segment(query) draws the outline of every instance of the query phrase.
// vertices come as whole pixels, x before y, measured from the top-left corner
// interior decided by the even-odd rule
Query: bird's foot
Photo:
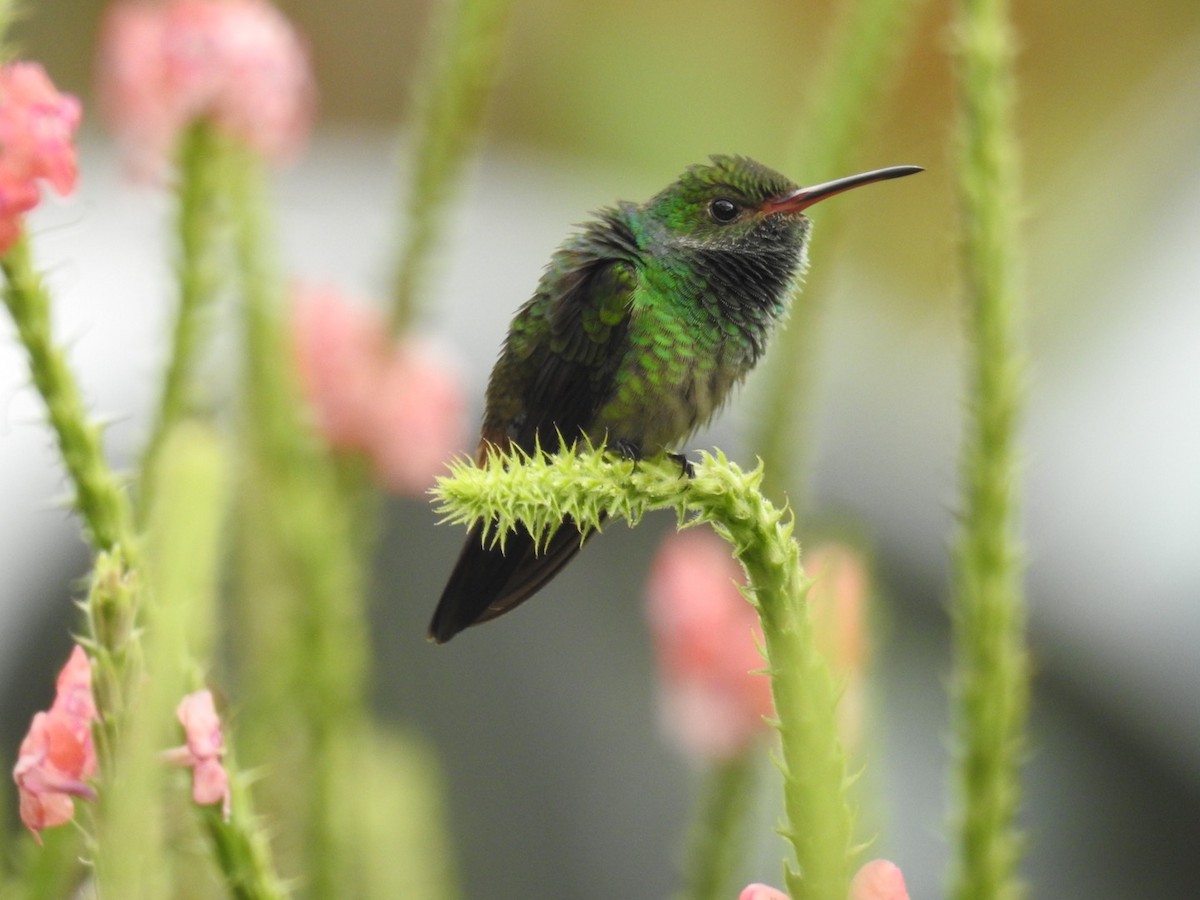
[[[668,451],[666,454],[668,458],[680,466],[680,476],[690,479],[695,478],[695,471],[693,463],[687,457],[685,453],[674,452]]]
[[[635,466],[643,457],[642,449],[639,445],[632,441],[625,439],[618,439],[612,444],[613,449],[622,459],[634,462]]]

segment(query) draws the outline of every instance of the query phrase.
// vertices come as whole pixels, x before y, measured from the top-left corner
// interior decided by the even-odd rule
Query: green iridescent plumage
[[[572,443],[582,437],[635,457],[671,449],[707,422],[761,357],[771,330],[782,317],[804,268],[810,221],[801,211],[820,199],[861,184],[918,171],[915,167],[896,167],[803,189],[763,165],[742,157],[713,156],[709,165],[691,166],[677,181],[643,205],[624,203],[601,211],[555,252],[533,296],[517,313],[488,386],[479,458],[483,463],[488,445],[556,452],[561,439]],[[429,636],[442,643],[467,626],[502,615],[536,592],[571,559],[586,537],[568,520],[542,548],[520,530],[508,536],[504,549],[483,544],[483,528],[474,528],[434,614]]]

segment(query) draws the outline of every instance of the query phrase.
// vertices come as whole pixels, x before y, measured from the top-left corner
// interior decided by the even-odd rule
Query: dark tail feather
[[[432,618],[428,634],[436,643],[444,643],[466,627],[494,619],[519,605],[543,587],[571,560],[581,547],[581,531],[572,521],[566,520],[541,552],[536,552],[534,542],[528,531],[519,526],[507,536],[503,553],[498,546],[485,546],[481,539],[483,524],[477,524],[472,528]]]

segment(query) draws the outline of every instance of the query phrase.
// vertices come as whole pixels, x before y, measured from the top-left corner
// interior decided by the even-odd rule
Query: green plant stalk
[[[171,860],[166,843],[163,809],[167,773],[159,755],[168,747],[181,743],[175,708],[189,687],[198,643],[207,649],[212,628],[204,613],[211,608],[217,568],[217,550],[225,496],[223,463],[217,442],[202,426],[186,422],[172,429],[163,439],[153,477],[146,544],[150,588],[140,614],[145,677],[132,682],[118,753],[104,774],[106,789],[101,801],[96,868],[97,883],[103,896],[152,899],[177,893],[179,886],[171,882]]]
[[[220,803],[197,808],[213,848],[214,855],[230,896],[242,900],[282,900],[291,894],[276,872],[272,860],[267,824],[255,813],[250,789],[253,779],[251,775],[239,769],[234,754],[228,751],[223,762],[230,779],[231,813],[228,821],[224,818]]]
[[[440,480],[434,492],[445,521],[458,523],[489,522],[489,538],[500,543],[519,521],[542,543],[569,516],[585,529],[598,528],[604,516],[634,525],[650,510],[673,509],[681,526],[707,521],[729,543],[748,576],[746,595],[760,615],[780,739],[779,766],[783,774],[786,822],[781,831],[794,850],[795,862],[786,867],[787,888],[794,900],[844,900],[857,847],[853,843],[854,818],[848,797],[849,782],[836,724],[837,689],[828,666],[816,648],[805,599],[808,584],[801,567],[790,514],[771,505],[761,493],[762,467],[747,474],[720,454],[702,457],[692,478],[680,478],[678,463],[664,458],[635,463],[598,453],[570,450],[555,455],[495,454],[482,469],[464,460],[453,465],[451,475]]]
[[[436,754],[419,735],[376,725],[366,728],[353,743],[355,757],[343,773],[343,784],[338,797],[353,808],[347,812],[363,820],[361,832],[366,843],[363,855],[363,897],[396,898],[433,898],[451,900],[461,896],[454,873],[453,854],[445,822],[443,780]],[[363,784],[370,785],[371,803],[362,803]]]
[[[143,662],[139,631],[135,622],[143,591],[139,574],[131,568],[120,551],[102,552],[96,554],[87,595],[81,605],[87,633],[77,639],[88,653],[92,663],[92,688],[100,718],[92,726],[101,778],[112,765],[116,757],[119,735],[127,710],[129,685],[141,676]]]
[[[736,891],[735,880],[744,849],[743,823],[752,804],[758,764],[757,747],[752,747],[729,759],[715,761],[706,775],[707,782],[701,808],[692,826],[684,869],[685,887],[680,900],[727,900]]]
[[[810,100],[795,132],[797,148],[789,154],[788,170],[813,181],[841,176],[853,165],[856,151],[880,107],[898,63],[909,50],[924,0],[856,0],[842,5],[824,54],[824,61],[806,87]],[[794,296],[790,318],[769,358],[758,420],[760,426],[753,445],[766,463],[764,489],[769,497],[779,497],[786,493],[798,520],[804,520],[805,485],[808,439],[810,367],[819,333],[821,300],[825,292],[825,267],[818,267],[815,275],[809,275],[803,298]],[[836,234],[836,206],[820,211],[820,234]]]
[[[415,319],[431,250],[440,238],[444,211],[461,177],[470,146],[482,120],[504,43],[513,0],[444,0],[439,10],[434,51],[424,75],[418,109],[418,138],[404,217],[408,225],[393,275],[390,329],[393,334],[401,334]]]
[[[1016,446],[1017,417],[1021,405],[1023,358],[1018,348],[1017,225],[1017,156],[1013,134],[1013,44],[1007,3],[1002,0],[965,0],[958,4],[956,27],[959,48],[960,138],[960,188],[964,235],[963,251],[972,355],[968,380],[968,417],[961,464],[963,523],[957,549],[957,587],[954,606],[957,784],[960,805],[951,895],[962,900],[1008,900],[1024,895],[1017,873],[1022,842],[1015,823],[1019,801],[1019,771],[1024,754],[1030,676],[1025,641],[1026,610],[1022,589],[1016,494],[1019,477]]]
[[[200,400],[197,396],[196,372],[197,358],[203,345],[209,318],[222,284],[222,263],[219,238],[225,219],[222,201],[227,159],[223,140],[209,122],[200,119],[188,127],[180,141],[177,154],[178,180],[176,222],[179,244],[175,266],[179,292],[171,345],[159,404],[141,462],[142,477],[137,511],[142,522],[152,501],[150,494],[156,481],[152,473],[163,439],[177,421],[196,410]]]
[[[165,436],[156,468],[147,551],[155,578],[156,615],[148,617],[150,668],[156,677],[147,703],[165,734],[155,737],[162,742],[158,749],[180,742],[181,731],[173,711],[184,694],[204,687],[204,671],[196,661],[212,658],[222,539],[229,495],[229,460],[216,430],[199,421],[183,419]],[[223,760],[231,785],[231,814],[226,822],[220,804],[195,808],[213,846],[215,861],[231,896],[242,898],[281,898],[287,894],[273,867],[266,829],[253,810],[248,777],[238,770],[232,751]],[[227,747],[233,745],[232,726],[226,715],[222,727]]]
[[[31,377],[47,408],[48,419],[75,490],[74,504],[81,517],[85,533],[97,554],[88,600],[83,603],[88,633],[79,639],[92,658],[95,692],[100,718],[95,728],[97,752],[102,769],[113,761],[116,738],[125,710],[125,691],[140,673],[136,626],[142,583],[138,573],[139,550],[130,500],[104,458],[100,428],[88,419],[77,383],[51,333],[50,299],[41,277],[33,267],[27,240],[24,235],[0,260],[5,279],[3,297],[29,359]]]
[[[287,772],[286,783],[263,785],[280,803],[273,820],[302,833],[282,836],[294,846],[293,861],[308,867],[306,882],[315,897],[357,894],[358,821],[340,818],[336,795],[342,776],[339,768],[352,756],[350,745],[365,719],[366,631],[359,556],[353,545],[353,513],[339,493],[336,466],[306,426],[281,312],[281,294],[268,247],[260,164],[246,151],[231,168],[231,203],[236,261],[244,311],[244,483],[241,488],[244,580],[241,604],[247,650],[243,685],[258,696],[246,696],[250,748],[275,771]],[[292,790],[297,782],[306,785],[302,793]]]
[[[90,543],[98,550],[112,553],[119,550],[131,564],[136,564],[137,553],[132,509],[127,496],[104,459],[100,428],[88,419],[79,389],[61,351],[53,343],[49,310],[50,299],[40,274],[33,268],[27,238],[23,236],[0,260],[5,282],[3,297],[17,330],[18,336],[28,355],[32,379],[46,406],[49,420],[69,476],[75,488],[74,505],[81,517]]]
[[[127,687],[140,671],[135,624],[139,591],[131,560],[137,553],[131,506],[102,455],[100,429],[89,421],[74,377],[51,336],[50,299],[40,275],[33,269],[27,239],[23,236],[0,260],[5,279],[3,297],[28,356],[32,380],[42,397],[68,473],[75,486],[75,505],[83,520],[85,532],[98,552],[88,599],[83,603],[89,633],[79,640],[92,658],[94,690],[99,716],[94,728],[97,754],[103,779],[110,770],[116,755],[117,734],[124,718]]]
[[[210,659],[214,650],[214,625],[224,527],[230,493],[229,459],[220,436],[210,424],[194,419],[178,420],[163,438],[146,539],[155,601],[148,614],[148,626],[155,629],[156,654],[171,671],[167,678],[179,681],[170,697],[194,688],[202,673],[196,661]]]

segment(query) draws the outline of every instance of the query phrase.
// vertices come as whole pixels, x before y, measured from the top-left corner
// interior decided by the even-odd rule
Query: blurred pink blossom
[[[81,647],[76,646],[58,678],[56,698],[49,711],[37,713],[33,718],[29,732],[21,744],[13,774],[19,792],[21,820],[40,843],[40,830],[69,822],[74,816],[73,796],[95,799],[95,793],[85,782],[95,774],[97,764],[91,728],[96,712],[91,686],[90,662]]]
[[[436,476],[444,474],[447,458],[462,448],[466,440],[466,405],[461,382],[444,352],[432,344],[409,338],[393,349],[381,375],[379,401],[375,408],[371,458],[380,484],[397,493],[422,494],[432,486]]]
[[[304,144],[311,126],[315,89],[306,46],[283,14],[265,0],[168,0],[156,3],[139,0],[121,0],[108,8],[102,23],[96,88],[102,109],[122,139],[135,171],[146,176],[160,170],[181,130],[197,120],[208,119],[219,129],[269,159],[288,158]]]
[[[848,900],[910,900],[901,870],[894,864],[886,860],[876,859],[863,865],[853,878],[849,889]],[[739,896],[739,900],[790,900],[785,893],[775,888],[759,883],[754,883],[745,887]]]
[[[862,866],[852,880],[849,893],[849,900],[910,900],[903,874],[897,865],[887,860],[877,859],[869,862]]]
[[[169,763],[193,768],[193,801],[201,805],[209,805],[222,802],[224,819],[229,820],[231,800],[228,775],[221,761],[224,750],[224,739],[211,692],[205,689],[186,695],[177,706],[176,714],[185,731],[186,744],[166,751],[163,756]]]
[[[77,177],[76,155],[73,139],[81,117],[80,103],[72,96],[59,93],[38,63],[14,62],[0,66],[0,253],[6,252],[16,241],[20,233],[20,217],[36,206],[40,198],[36,181],[45,180],[62,196],[73,190]]]
[[[431,344],[410,337],[393,346],[388,337],[383,317],[365,305],[349,301],[333,289],[300,288],[296,293],[293,338],[302,384],[316,417],[318,428],[334,449],[361,453],[369,460],[375,477],[384,488],[399,493],[420,494],[430,487],[449,456],[462,448],[466,437],[466,405],[460,379],[447,356]]]
[[[366,451],[371,434],[372,407],[377,400],[378,372],[387,353],[386,329],[381,316],[363,305],[349,301],[334,289],[301,286],[293,290],[293,343],[303,389],[315,414],[318,428],[332,447],[341,450]]]
[[[739,895],[738,900],[789,900],[786,894],[777,889],[761,883],[749,884]]]
[[[658,658],[663,714],[668,729],[691,754],[704,758],[728,759],[741,752],[767,728],[764,718],[773,714],[769,679],[759,671],[766,665],[759,651],[761,632],[756,612],[738,590],[745,577],[725,542],[708,530],[694,529],[670,535],[659,550],[647,586],[649,620]]]

